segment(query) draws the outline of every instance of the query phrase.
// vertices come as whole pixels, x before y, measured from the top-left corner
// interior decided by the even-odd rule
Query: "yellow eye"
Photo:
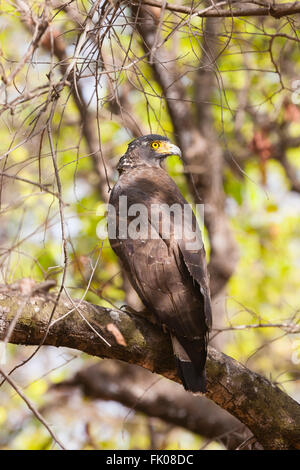
[[[156,150],[157,149],[159,148],[161,144],[158,142],[153,142],[151,145],[152,148]]]

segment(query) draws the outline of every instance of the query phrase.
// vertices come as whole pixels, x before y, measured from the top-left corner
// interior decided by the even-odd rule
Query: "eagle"
[[[109,203],[113,209],[112,213],[115,219],[112,223],[112,216],[108,216],[108,235],[111,246],[121,262],[130,282],[145,306],[164,330],[170,334],[179,377],[185,389],[195,393],[205,393],[206,387],[205,367],[207,352],[208,336],[212,321],[210,293],[205,251],[196,217],[174,181],[161,164],[168,156],[175,155],[181,156],[181,150],[164,136],[153,134],[137,138],[130,143],[125,154],[121,157],[117,166],[119,177],[111,193]],[[175,217],[172,211],[167,214],[166,208],[174,208],[183,215]],[[135,217],[137,208],[144,208],[143,217]],[[190,208],[189,217],[184,216],[186,207]],[[166,218],[171,230],[166,230],[164,224]],[[133,222],[137,232],[128,230]],[[126,201],[126,213],[124,213],[124,201]],[[109,230],[114,223],[115,230]]]

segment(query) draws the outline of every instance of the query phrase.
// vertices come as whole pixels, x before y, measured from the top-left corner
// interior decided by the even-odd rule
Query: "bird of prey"
[[[109,235],[111,246],[121,261],[131,283],[148,311],[152,312],[160,324],[170,333],[179,376],[185,388],[190,391],[205,393],[205,366],[207,351],[208,333],[211,327],[211,304],[205,251],[202,242],[196,246],[189,244],[193,238],[201,236],[195,216],[191,210],[191,222],[186,223],[181,235],[175,236],[178,225],[183,220],[170,216],[171,231],[164,233],[163,223],[164,212],[156,213],[160,207],[170,207],[175,204],[182,209],[188,204],[175,183],[161,165],[165,158],[171,155],[181,156],[180,149],[163,136],[152,134],[137,138],[130,143],[127,150],[118,163],[119,178],[112,191],[109,202],[115,210],[117,221],[117,229],[114,236]],[[124,236],[118,228],[121,221],[128,226],[134,219],[130,207],[134,204],[142,204],[148,210],[141,237],[131,237],[128,233]],[[121,214],[121,196],[126,196],[128,211],[127,215]]]

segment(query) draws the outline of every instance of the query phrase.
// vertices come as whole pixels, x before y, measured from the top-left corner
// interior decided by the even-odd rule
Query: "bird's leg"
[[[145,308],[142,309],[138,311],[133,309],[133,308],[126,304],[122,305],[119,309],[129,314],[139,316],[143,318],[144,318],[152,323],[156,324],[157,322],[155,317],[150,311]]]
[[[139,312],[133,309],[133,308],[126,304],[123,304],[120,308],[120,310],[124,311],[126,313],[137,315],[139,314]]]

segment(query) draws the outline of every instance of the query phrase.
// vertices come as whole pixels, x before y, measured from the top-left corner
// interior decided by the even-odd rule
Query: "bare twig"
[[[11,377],[0,367],[0,373],[16,392],[20,397],[26,404],[27,406],[34,415],[42,424],[47,430],[51,436],[54,441],[61,449],[66,450],[64,446],[51,429],[49,425],[45,420],[43,417],[22,391]]]

